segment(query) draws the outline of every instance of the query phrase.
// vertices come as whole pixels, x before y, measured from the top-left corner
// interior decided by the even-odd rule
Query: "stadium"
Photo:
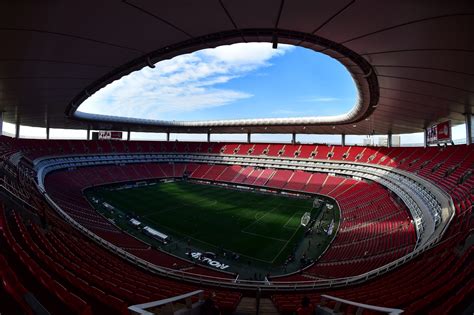
[[[99,2],[87,0],[75,2],[4,1],[0,5],[0,71],[1,153],[0,248],[0,314],[470,314],[474,313],[473,214],[474,163],[472,117],[474,97],[474,5],[471,1],[227,1],[162,1],[132,0]],[[304,76],[303,82],[273,86],[263,98],[219,86],[254,75],[257,65],[265,69],[250,82],[277,80],[270,57],[246,64],[242,59],[257,58],[251,44],[265,45],[268,55],[281,56],[296,52],[302,68],[312,67],[301,58],[307,54],[326,58],[345,71],[354,92],[353,104],[340,113],[316,114],[308,106],[298,110],[277,104],[285,94],[296,103],[300,100],[296,86],[323,89],[336,69],[324,74],[320,63],[322,81]],[[219,73],[196,85],[140,88],[154,73],[175,73],[179,61],[193,79],[208,71]],[[189,116],[193,103],[208,111],[234,103],[251,105],[231,108],[232,116]],[[132,90],[134,98],[116,108],[106,101]],[[203,65],[203,59],[218,55],[236,64]],[[160,117],[151,115],[147,104],[165,100]],[[175,117],[167,116],[172,107],[187,109]],[[421,140],[415,145],[402,142],[415,134]],[[337,99],[320,95],[318,101],[329,103]],[[200,68],[190,66],[182,60],[199,61]],[[103,101],[103,111],[87,110]],[[245,47],[233,56],[228,52],[237,47]],[[75,140],[68,136],[73,131],[82,135]],[[168,97],[179,93],[178,102]]]

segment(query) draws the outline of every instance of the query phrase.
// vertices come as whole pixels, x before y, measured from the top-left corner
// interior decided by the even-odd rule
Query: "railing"
[[[128,307],[132,314],[151,315],[156,314],[146,310],[151,308],[155,309],[159,309],[159,314],[174,314],[174,310],[173,303],[183,300],[185,301],[186,307],[190,311],[193,307],[191,298],[194,296],[198,296],[198,303],[203,302],[203,290],[197,290],[192,292],[165,299],[147,303],[134,305]]]
[[[400,314],[404,312],[403,310],[399,309],[390,308],[382,307],[355,302],[343,299],[328,295],[321,295],[321,306],[325,306],[328,300],[336,301],[335,307],[332,309],[335,314],[339,314],[340,310],[341,310],[341,306],[345,305],[349,305],[353,306],[357,308],[356,314],[362,314],[364,310],[369,310],[392,315]]]

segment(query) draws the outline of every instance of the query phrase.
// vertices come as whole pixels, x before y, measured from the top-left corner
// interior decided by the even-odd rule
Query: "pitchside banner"
[[[432,127],[427,128],[427,143],[430,144],[434,144],[446,142],[450,142],[451,140],[451,125],[450,121],[446,121],[441,123],[430,126]]]

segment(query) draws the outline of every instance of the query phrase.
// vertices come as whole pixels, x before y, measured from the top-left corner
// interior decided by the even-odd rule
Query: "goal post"
[[[309,212],[305,212],[301,218],[301,225],[303,226],[307,226],[311,219],[311,213]]]

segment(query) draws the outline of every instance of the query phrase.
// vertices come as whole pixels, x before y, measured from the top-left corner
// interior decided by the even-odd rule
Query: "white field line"
[[[274,258],[271,263],[273,263],[279,256],[287,246],[288,244],[293,238],[298,231],[300,229],[295,229],[295,232],[293,234],[288,240],[285,244],[281,249],[279,252]]]
[[[199,243],[202,243],[217,249],[219,248],[217,245],[213,244],[207,242],[193,237],[187,234],[180,232],[175,229],[168,227],[166,228],[175,232],[175,233],[183,236],[183,237],[191,239]],[[273,263],[273,261],[270,261],[261,259],[251,256],[246,255],[241,253],[237,251],[231,250],[235,253],[239,254],[240,256],[247,257],[247,258],[259,261],[266,263]],[[149,220],[155,223],[156,225],[156,222],[152,220]]]
[[[251,223],[243,229],[240,231],[244,232],[251,226],[255,224],[265,217],[267,215],[277,209],[278,209],[278,206],[275,207],[268,211],[263,215],[257,219],[253,222]]]
[[[272,237],[259,234],[245,231],[240,231],[243,233],[256,236],[259,237],[273,240],[283,242],[287,242],[287,239],[281,239]]]
[[[235,251],[233,251],[241,256],[266,263],[272,264],[279,256],[283,250],[287,247],[288,243],[292,240],[299,228],[296,228],[295,231],[289,239],[281,239],[246,231],[248,228],[257,223],[270,213],[278,209],[279,205],[266,212],[261,216],[257,218],[254,216],[256,220],[240,231],[244,233],[262,238],[269,239],[280,242],[285,242],[278,254],[274,257],[272,261],[265,260],[250,256]],[[192,204],[207,201],[210,199],[205,197],[206,196],[204,193],[203,197],[196,202],[190,203],[186,202],[182,204],[167,208],[157,212],[159,213],[166,212],[185,206],[191,206]],[[204,241],[193,237],[170,227],[164,228],[171,230],[178,234],[195,241],[201,243],[205,244],[214,248],[218,248],[218,246]],[[293,229],[286,226],[296,213],[295,211],[289,219],[288,219],[283,228],[288,229]],[[213,205],[217,204],[217,200],[214,200]],[[149,220],[153,222],[158,226],[161,226],[155,222],[149,219]],[[148,218],[148,215],[143,216]]]
[[[296,210],[290,217],[284,225],[283,228],[289,229],[292,230],[295,228],[287,227],[287,225],[293,217],[297,212]],[[297,227],[296,229],[298,229]]]

